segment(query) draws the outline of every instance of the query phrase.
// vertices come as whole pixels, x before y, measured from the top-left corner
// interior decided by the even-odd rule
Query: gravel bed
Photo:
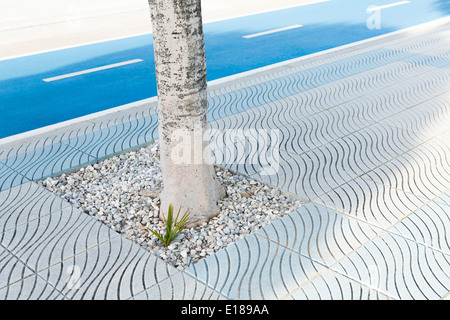
[[[292,199],[281,193],[279,189],[272,188],[260,182],[221,168],[216,168],[219,181],[226,187],[227,197],[219,201],[220,214],[201,226],[183,230],[170,246],[164,248],[160,242],[147,228],[161,232],[165,231],[165,225],[159,218],[159,193],[162,187],[162,178],[159,160],[159,143],[154,143],[138,150],[119,155],[80,169],[75,172],[48,178],[39,183],[44,187],[70,202],[86,213],[96,218],[123,236],[136,242],[168,263],[181,270],[202,259],[298,208],[303,203]]]

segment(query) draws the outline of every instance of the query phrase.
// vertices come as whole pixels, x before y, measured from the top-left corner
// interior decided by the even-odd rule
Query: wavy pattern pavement
[[[2,233],[0,256],[0,299],[77,299],[163,299],[224,299],[221,295],[171,267],[133,242],[125,239],[91,217],[82,213],[67,203],[64,209],[41,216]],[[37,203],[29,203],[29,207],[41,213],[48,213],[50,201],[44,205]],[[185,288],[181,291],[180,284],[184,284]]]
[[[438,299],[447,295],[450,284],[449,268],[450,256],[395,235],[388,233],[376,239],[363,248],[357,251],[339,263],[334,268],[361,282],[388,292],[398,299]]]
[[[445,23],[430,29],[396,35],[294,62],[211,86],[209,90],[208,104],[213,154],[217,164],[277,187],[308,202],[306,205],[181,272],[170,267],[156,257],[39,187],[34,181],[62,173],[147,144],[158,137],[156,102],[88,121],[33,139],[0,147],[0,298],[7,299],[440,299],[450,296],[450,250],[448,234],[450,229],[450,25]]]
[[[341,61],[308,68],[299,64],[300,75],[292,73],[295,67],[281,70],[282,77],[268,83],[256,81],[233,95],[230,104],[240,106],[251,96],[251,109],[216,120],[212,125],[219,130],[243,128],[257,130],[275,130],[279,132],[275,143],[245,144],[245,153],[263,159],[277,151],[280,155],[279,171],[270,176],[248,161],[237,170],[311,201],[308,205],[258,232],[256,237],[239,243],[187,270],[201,281],[230,298],[323,299],[437,299],[448,296],[450,288],[448,236],[450,206],[436,199],[444,199],[450,188],[449,105],[450,81],[449,29],[436,32],[436,37],[418,38],[408,43],[386,44],[387,50],[380,49]],[[230,262],[237,260],[240,264],[236,267]],[[267,104],[259,105],[262,100],[270,100]],[[236,169],[232,162],[224,165]],[[214,100],[224,99],[222,95]]]

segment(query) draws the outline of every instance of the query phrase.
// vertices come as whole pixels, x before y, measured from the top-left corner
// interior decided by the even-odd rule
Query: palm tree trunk
[[[210,155],[207,141],[202,140],[207,124],[207,96],[206,63],[201,12],[201,0],[149,0],[152,21],[156,72],[158,92],[158,99],[159,135],[161,154],[161,164],[164,188],[161,194],[161,202],[160,217],[164,216],[170,203],[176,211],[181,206],[183,211],[189,209],[191,213],[188,226],[200,225],[219,213],[217,202],[224,194],[224,189],[217,180],[213,165],[203,157]]]

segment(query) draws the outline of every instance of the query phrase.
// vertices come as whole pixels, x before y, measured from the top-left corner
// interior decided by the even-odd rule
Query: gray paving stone
[[[376,290],[344,276],[338,273],[328,270],[314,279],[309,283],[293,292],[290,296],[286,298],[288,300],[292,299],[297,300],[392,300],[394,298],[383,292]]]
[[[22,280],[0,290],[0,299],[3,300],[64,300],[64,296],[53,287],[45,281],[36,275],[32,275]]]
[[[448,190],[448,191],[444,193],[434,200],[437,202],[445,205],[450,206],[450,190]]]
[[[327,145],[323,146],[332,151],[332,157],[338,159],[336,166],[340,169],[339,170],[347,173],[353,177],[359,176],[382,165],[386,162],[386,158],[388,158],[384,152],[372,147],[371,142],[366,140],[357,132],[347,136],[336,140]]]
[[[132,300],[226,300],[225,297],[186,274],[182,272],[178,272],[169,278],[162,281],[145,291],[134,296]]]
[[[449,142],[444,139],[442,135],[440,135],[435,138],[428,140],[415,148],[409,152],[413,156],[419,158],[423,161],[428,164],[433,164],[434,166],[446,168],[450,166],[450,146]]]
[[[410,63],[416,65],[424,65],[428,67],[437,68],[442,68],[447,69],[450,65],[450,59],[448,59],[448,45],[445,44],[434,48],[432,55],[424,54],[416,54],[405,60],[406,63]]]
[[[447,93],[447,95],[436,97],[426,101],[420,104],[398,113],[381,121],[381,122],[404,129],[417,132],[426,136],[433,137],[447,130],[450,119],[450,99]]]
[[[164,262],[135,243],[122,237],[117,237],[109,241],[105,242],[79,254],[71,257],[39,273],[41,277],[52,285],[69,299],[74,300],[94,300],[103,299],[126,300],[151,288],[173,275],[178,271]]]
[[[103,242],[119,236],[119,235],[103,224],[75,208],[71,206],[60,211],[44,216],[6,232],[3,235],[1,244],[16,256],[35,272],[45,269],[68,258],[94,247]]]
[[[118,124],[110,125],[108,122],[89,129],[89,131],[84,133],[65,142],[68,145],[89,155],[98,162],[108,157],[144,146],[157,138],[157,119],[156,115],[152,116],[148,116],[136,119],[139,115],[129,116],[130,119],[121,119],[116,116],[115,120]]]
[[[214,163],[232,170],[246,175],[250,175],[258,173],[261,175],[273,175],[277,174],[280,164],[293,156],[286,151],[279,149],[280,132],[278,130],[262,131],[257,131],[253,130],[240,133],[234,138],[235,133],[231,133],[232,137],[221,137],[218,139],[214,138],[215,142],[211,144]]]
[[[321,146],[327,142],[324,140],[320,140],[315,137],[313,132],[304,127],[303,127],[288,124],[278,129],[280,130],[280,135],[279,148],[288,152],[294,155],[299,155]]]
[[[324,110],[323,109],[315,106],[309,105],[310,101],[307,101],[304,94],[298,94],[275,101],[247,111],[253,114],[254,119],[261,119],[260,121],[270,127],[279,127],[294,122],[299,122],[306,117],[316,114]]]
[[[395,94],[394,99],[405,106],[412,107],[434,98],[435,97],[447,93],[449,89],[448,84],[450,80],[450,70],[431,68],[429,72],[424,73],[419,76],[409,79],[406,81],[400,82],[391,87],[391,89]]]
[[[334,176],[331,180],[328,176],[324,177],[323,173],[328,169],[323,167],[327,166],[330,167],[330,164],[320,163],[320,159],[317,154],[312,153],[296,156],[281,163],[277,175],[261,175],[258,173],[251,176],[254,178],[269,184],[278,186],[282,189],[294,193],[303,199],[310,200],[315,198],[331,190],[336,187],[341,183],[344,183],[348,176],[342,177],[338,175]]]
[[[21,225],[29,222],[56,211],[61,210],[66,207],[70,206],[70,204],[42,187],[33,182],[29,182],[13,188],[0,192],[0,242],[3,236],[2,233],[16,228]]]
[[[437,137],[442,141],[447,145],[450,143],[450,130],[447,130],[445,131]]]
[[[424,144],[419,148],[409,151],[377,168],[368,172],[364,177],[372,180],[412,194],[432,200],[443,192],[447,190],[450,180],[450,173],[447,162],[447,152],[444,152],[435,145],[433,140]]]
[[[383,105],[389,107],[396,99],[396,95],[394,90],[390,90],[390,87],[399,83],[408,82],[408,87],[415,89],[420,86],[420,82],[414,81],[414,79],[428,72],[436,70],[435,66],[427,65],[426,60],[433,60],[433,56],[414,54],[407,49],[401,50],[395,49],[390,52],[383,52],[387,55],[394,55],[398,54],[399,59],[388,64],[379,67],[342,78],[324,86],[320,86],[306,92],[304,95],[311,95],[309,101],[314,101],[316,106],[320,106],[327,109],[340,104],[346,103],[357,98],[367,96],[370,102],[372,96],[386,96],[381,100],[377,102],[378,106],[376,109],[383,110]],[[376,115],[369,110],[360,110],[369,114]],[[442,47],[443,40],[439,43]],[[384,53],[377,52],[381,55]],[[367,63],[367,60],[362,63]]]
[[[404,237],[426,245],[432,248],[440,250],[449,255],[450,255],[450,246],[448,236],[450,233],[450,206],[441,203],[437,201],[433,201],[413,213],[399,223],[392,227],[389,231],[397,233]]]
[[[263,115],[259,116],[255,116],[254,110],[252,109],[238,113],[227,116],[213,121],[208,124],[211,129],[220,131],[233,130],[243,130],[254,129],[258,130],[263,129],[275,129],[283,125],[274,117],[266,117]],[[260,107],[254,109],[260,109]]]
[[[349,116],[339,108],[329,108],[331,109],[324,110],[318,113],[290,122],[292,126],[305,128],[312,135],[310,139],[316,147],[320,145],[343,137],[371,125],[373,122],[363,119]]]
[[[316,202],[345,213],[351,216],[384,229],[388,228],[413,212],[425,204],[427,200],[394,188],[373,181],[360,178],[356,178],[343,185],[313,200]]]
[[[255,108],[268,103],[301,93],[309,94],[313,88],[334,86],[337,81],[358,75],[361,81],[360,74],[385,66],[410,56],[414,54],[408,52],[381,48],[375,49],[346,56],[339,60],[332,59],[329,63],[322,61],[322,64],[314,64],[309,67],[301,67],[297,71],[295,67],[289,69],[290,73],[285,70],[279,74],[275,71],[270,75],[261,78],[253,77],[247,85],[242,85],[222,94],[213,96],[208,100],[209,114],[209,118],[214,120],[247,110]],[[220,108],[224,105],[228,106],[228,108]],[[323,92],[318,96],[324,96]]]
[[[27,182],[30,181],[29,179],[9,168],[5,165],[0,162],[0,192],[17,186]]]
[[[371,121],[378,121],[394,115],[402,111],[407,109],[407,107],[397,103],[390,103],[387,95],[393,93],[383,90],[369,93],[363,96],[335,106],[334,108],[343,112],[348,116],[360,118]]]
[[[58,174],[66,171],[70,171],[92,162],[96,160],[87,154],[86,154],[63,143],[58,142],[54,144],[45,146],[45,147],[16,155],[0,161],[10,168],[21,174],[30,180],[39,180],[49,176]]]
[[[330,266],[345,257],[377,236],[382,231],[370,225],[347,216],[318,204],[308,203],[295,211],[284,217],[259,230],[257,234],[267,237],[268,239],[277,243],[324,265]]]
[[[450,279],[448,271],[450,270],[450,256],[399,236],[389,233],[385,233],[334,266],[332,268],[362,283],[378,289],[398,299],[406,300],[413,299],[419,300],[426,299],[439,299],[447,295],[450,288]]]
[[[339,148],[332,144],[328,144],[319,148],[300,154],[280,163],[280,165],[276,175],[264,176],[259,173],[253,174],[252,177],[259,179],[272,185],[276,185],[283,189],[298,195],[304,199],[314,199],[321,195],[325,194],[345,183],[357,177],[360,172],[357,169],[356,163],[352,160],[353,164],[347,163],[351,156],[349,153],[339,153]],[[349,170],[348,166],[355,168],[354,170]]]
[[[5,249],[3,246],[0,246],[0,289],[7,287],[33,274],[32,270],[30,269],[16,257]]]
[[[325,267],[309,259],[283,247],[261,236],[250,235],[237,242],[200,261],[184,271],[229,299],[281,299],[325,269]]]
[[[372,149],[377,150],[379,153],[384,155],[386,160],[390,160],[397,156],[417,147],[430,138],[415,132],[380,123],[375,123],[360,130],[353,135],[357,136],[361,141],[366,141],[367,145]]]

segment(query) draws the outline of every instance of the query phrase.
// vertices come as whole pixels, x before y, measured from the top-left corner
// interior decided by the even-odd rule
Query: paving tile
[[[216,90],[213,95],[210,94],[207,101],[207,114],[209,121],[215,121],[246,110],[243,108],[238,108],[237,103],[242,103],[243,99],[247,94],[245,89],[240,88],[236,90],[231,89],[227,88],[221,88],[223,89]]]
[[[371,142],[364,139],[357,132],[334,141],[328,145],[324,145],[326,148],[333,151],[333,156],[339,160],[336,165],[340,170],[346,172],[353,177],[359,176],[382,165],[386,162],[386,154],[379,150],[372,147]]]
[[[253,129],[257,130],[264,129],[275,129],[282,125],[276,118],[270,117],[266,117],[262,114],[257,114],[252,110],[247,110],[242,112],[234,114],[209,122],[208,126],[213,130],[216,130],[220,132],[224,131],[237,130],[244,130]],[[256,109],[260,109],[260,107]]]
[[[226,300],[225,297],[186,274],[182,272],[178,272],[169,278],[162,281],[145,291],[134,296],[132,300]]]
[[[4,233],[1,244],[16,256],[34,271],[39,271],[84,251],[101,243],[119,235],[103,224],[90,216],[71,206],[60,211],[44,216]]]
[[[0,299],[3,300],[63,300],[65,297],[52,286],[42,279],[36,275],[32,275],[22,280],[0,290]]]
[[[6,158],[7,158],[7,154],[10,148],[0,147],[0,160],[2,160]]]
[[[22,175],[12,170],[0,162],[0,192],[4,191],[22,184],[27,182],[31,181]]]
[[[327,109],[336,108],[347,111],[346,114],[368,120],[375,120],[374,116],[377,118],[390,108],[398,107],[400,105],[394,105],[386,102],[389,100],[389,96],[395,96],[395,92],[389,89],[390,86],[407,79],[411,76],[417,76],[418,72],[409,69],[400,61],[369,70],[365,72],[351,75],[322,86],[317,87],[302,93],[303,98],[306,102],[315,106]],[[358,102],[354,105],[352,101]]]
[[[11,253],[7,251],[4,247],[0,246],[0,289],[4,288],[33,274],[32,270],[30,269],[16,257]]]
[[[450,101],[449,97],[441,96],[429,100],[396,114],[381,121],[381,122],[404,129],[417,132],[423,135],[426,135],[430,137],[434,137],[447,130],[450,119]]]
[[[368,142],[364,139],[360,139],[358,135],[354,134],[351,134],[347,136],[322,144],[310,144],[310,149],[308,150],[308,144],[305,140],[290,139],[287,141],[291,144],[286,143],[282,146],[285,146],[287,151],[293,153],[302,154],[302,152],[306,152],[318,154],[322,154],[326,158],[324,162],[331,162],[337,171],[341,174],[346,174],[349,176],[358,176],[381,165],[385,160],[384,155],[376,149],[371,148]]]
[[[400,82],[391,87],[394,92],[396,92],[395,99],[404,104],[405,106],[412,107],[446,93],[449,91],[448,84],[450,81],[450,69],[430,68],[430,71],[424,73],[419,76],[411,78],[406,81]]]
[[[409,152],[413,156],[419,158],[423,161],[428,164],[432,164],[439,167],[450,167],[450,146],[449,141],[445,141],[440,134],[440,136],[428,140],[415,148]]]
[[[303,256],[297,254],[261,236],[249,235],[199,262],[184,271],[229,299],[280,299],[325,269],[325,267]]]
[[[272,185],[275,185],[283,189],[293,193],[304,199],[314,199],[357,177],[359,173],[348,169],[348,165],[345,158],[349,156],[347,153],[341,154],[333,144],[328,144],[321,147],[293,157],[285,161],[280,163],[278,170],[276,175],[261,175],[259,172],[252,175],[253,178],[261,180]]]
[[[215,132],[212,139],[218,147],[229,147],[237,142],[251,142],[252,149],[259,149],[261,150],[273,148],[290,153],[293,155],[300,154],[316,148],[328,142],[327,140],[320,140],[309,130],[303,127],[288,125],[283,125],[279,127],[260,127],[255,118],[254,123],[248,126],[236,127],[232,127],[229,131],[225,127]]]
[[[445,131],[437,137],[441,140],[442,141],[447,145],[449,145],[450,143],[450,130],[447,130]]]
[[[447,295],[450,288],[450,256],[399,236],[389,233],[385,233],[334,266],[332,268],[341,273],[364,284],[388,293],[395,298],[405,300],[414,299],[418,300],[429,299],[439,299]]]
[[[89,155],[97,161],[100,161],[108,157],[115,155],[144,146],[151,142],[156,137],[153,137],[157,123],[156,117],[149,116],[141,119],[134,119],[131,121],[122,123],[86,133],[86,134],[73,138],[65,142],[68,145]]]
[[[297,155],[306,156],[305,153],[315,157],[320,157],[325,164],[330,166],[341,175],[346,178],[357,176],[369,171],[379,166],[386,161],[385,155],[381,153],[376,149],[371,148],[370,143],[356,134],[352,134],[329,142],[325,139],[321,140],[312,132],[302,127],[286,126],[279,128],[279,140],[278,144],[281,151],[286,151],[293,157]]]
[[[433,201],[413,213],[388,230],[397,233],[404,237],[442,251],[450,255],[450,246],[448,236],[450,233],[450,206],[441,203],[437,201]]]
[[[313,203],[308,203],[284,217],[257,231],[257,234],[266,237],[270,240],[279,244],[322,264],[330,266],[376,237],[376,235],[382,231],[366,223],[362,222],[320,205]]]
[[[34,150],[4,159],[2,162],[10,168],[23,175],[30,180],[39,180],[49,176],[55,175],[66,171],[70,171],[92,162],[96,159],[63,143],[55,143],[57,144],[48,145],[42,148]]]
[[[364,177],[400,190],[411,193],[417,196],[426,198],[430,200],[441,194],[448,189],[450,178],[450,171],[446,162],[446,155],[441,153],[436,149],[429,149],[427,152],[424,146],[423,149],[412,150],[390,161],[379,167],[367,172]]]
[[[233,131],[222,133],[216,133],[212,138],[212,143],[210,144],[212,151],[214,163],[228,168],[235,171],[248,175],[254,174],[259,171],[261,175],[273,175],[277,173],[280,163],[293,156],[286,151],[279,149],[280,132],[277,130],[264,131],[252,129],[245,131]]]
[[[369,93],[363,96],[338,105],[332,108],[345,113],[348,116],[360,118],[372,121],[378,121],[395,115],[408,108],[399,103],[396,103],[389,98],[396,95],[388,87],[382,90]]]
[[[9,159],[13,159],[21,155],[45,148],[59,143],[63,141],[69,137],[72,131],[67,132],[67,129],[58,129],[35,137],[31,136],[28,138],[17,140],[0,147],[0,162],[4,162],[4,160]],[[79,129],[79,128],[84,126],[89,122],[83,122],[74,126]]]
[[[333,85],[334,83],[345,79],[353,76],[360,79],[360,73],[370,72],[378,68],[394,62],[411,55],[410,53],[387,49],[379,48],[368,52],[350,55],[340,60],[335,60],[328,63],[318,63],[306,68],[302,67],[298,68],[292,67],[288,69],[289,73],[283,70],[284,74],[278,74],[275,72],[260,78],[253,76],[247,85],[235,86],[226,90],[222,88],[222,94],[216,94],[208,99],[208,113],[209,119],[214,120],[247,110],[255,108],[284,98],[302,93],[307,96],[316,88],[322,89],[322,87],[334,87],[338,88],[339,95],[342,95],[342,86]],[[323,103],[314,97],[311,101]],[[350,92],[353,94],[356,88],[351,88]],[[315,96],[328,96],[321,93]],[[358,83],[352,79],[352,84]]]
[[[266,123],[267,126],[274,127],[279,127],[293,122],[295,123],[299,122],[306,117],[316,114],[324,110],[323,109],[309,104],[311,102],[306,100],[304,94],[299,94],[297,95],[293,95],[249,110],[248,112],[253,114],[256,119],[260,119],[260,123]]]
[[[328,270],[314,279],[306,285],[301,287],[295,291],[288,297],[285,299],[302,300],[392,300],[394,298],[383,292],[376,290],[344,276],[338,273]]]
[[[427,200],[394,188],[373,181],[360,178],[355,179],[322,195],[313,201],[346,213],[351,216],[379,227],[385,229],[396,223],[410,214],[425,204]]]
[[[39,273],[41,277],[52,285],[69,299],[74,300],[101,300],[105,299],[118,300],[125,300],[141,293],[175,274],[177,270],[167,264],[135,243],[122,237],[117,237],[109,241],[105,242],[79,254],[71,257]]]
[[[51,213],[61,210],[66,207],[70,206],[70,204],[54,194],[46,190],[34,182],[29,182],[10,189],[0,192],[0,242],[3,236],[1,234],[12,229],[16,228],[21,225],[29,222]]]
[[[319,146],[324,143],[332,141],[343,137],[357,131],[370,126],[373,122],[364,119],[348,116],[348,114],[339,108],[332,108],[291,122],[290,125],[307,129],[310,134],[313,135],[310,139],[314,145]]]
[[[422,135],[422,134],[388,125],[380,123],[375,123],[354,133],[354,135],[358,137],[360,141],[366,141],[366,143],[371,149],[378,150],[379,153],[384,155],[386,160],[390,160],[394,157],[402,154],[417,147],[430,138]]]
[[[446,68],[450,66],[450,59],[448,59],[448,44],[443,46],[435,47],[432,55],[428,54],[419,53],[412,56],[407,59],[405,59],[405,63],[408,63],[416,65],[424,65],[429,67],[438,68]]]
[[[299,155],[321,146],[328,141],[321,139],[315,136],[313,132],[304,127],[293,125],[288,124],[278,129],[280,130],[279,148],[288,152],[294,155]]]
[[[448,190],[448,191],[444,193],[434,200],[437,202],[445,205],[450,206],[450,190]]]
[[[314,175],[317,170],[312,159],[307,155],[302,155],[300,156],[296,156],[291,158],[286,161],[281,162],[276,174],[270,175],[264,175],[257,173],[251,173],[251,177],[265,183],[279,187],[279,188],[295,194],[305,200],[316,198],[317,196],[332,189],[327,182],[323,187],[319,185],[316,178]]]

